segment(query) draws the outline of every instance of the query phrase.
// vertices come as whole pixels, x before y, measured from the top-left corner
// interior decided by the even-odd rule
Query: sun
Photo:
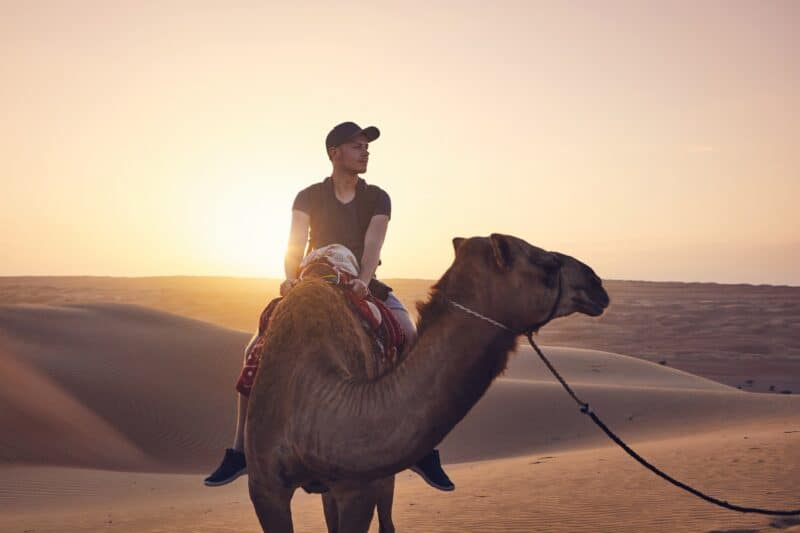
[[[196,211],[192,213],[194,221],[193,239],[197,258],[215,275],[284,278],[283,261],[288,241],[291,212],[284,194],[268,194],[263,185],[240,183],[235,186],[227,187],[223,190],[216,190],[213,197],[204,199]]]
[[[288,216],[278,216],[275,211],[244,209],[221,205],[219,215],[208,237],[209,252],[216,257],[221,267],[232,275],[249,276],[283,277],[283,260],[286,249],[290,221]]]

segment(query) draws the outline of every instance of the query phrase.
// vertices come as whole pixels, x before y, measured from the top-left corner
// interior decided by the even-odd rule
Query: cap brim
[[[362,134],[366,136],[369,142],[376,140],[380,136],[380,132],[378,128],[373,126],[365,128],[358,132],[354,134],[351,138],[355,137],[357,135]]]

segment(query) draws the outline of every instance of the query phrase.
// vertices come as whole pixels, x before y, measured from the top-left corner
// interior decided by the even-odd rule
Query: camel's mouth
[[[600,316],[604,311],[606,307],[592,302],[585,306],[585,313],[590,316]]]
[[[577,311],[584,314],[594,317],[602,314],[605,308],[605,307],[593,302],[577,298],[572,299]]]
[[[594,297],[586,298],[580,298],[574,297],[573,301],[578,311],[593,317],[601,315],[609,305],[610,300],[605,290],[601,288]]]

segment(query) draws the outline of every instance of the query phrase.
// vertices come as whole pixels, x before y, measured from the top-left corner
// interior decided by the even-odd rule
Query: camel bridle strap
[[[526,334],[533,332],[537,332],[544,325],[552,320],[556,313],[562,298],[563,291],[562,274],[559,268],[558,275],[558,284],[556,297],[547,318],[526,328],[521,331],[515,330],[497,321],[467,307],[447,297],[451,304],[463,311],[471,315],[488,322],[497,327],[517,335]]]
[[[506,330],[510,332],[515,332],[512,329],[499,322],[494,320],[479,313],[471,309],[452,300],[449,300],[451,304],[465,312],[471,315],[488,322],[493,325],[502,329]]]
[[[588,403],[580,399],[539,348],[533,339],[533,334],[538,332],[539,328],[548,322],[555,316],[562,294],[561,270],[559,272],[559,282],[558,293],[550,313],[547,319],[532,326],[522,333],[517,332],[505,325],[451,300],[450,301],[454,306],[474,316],[512,333],[524,334],[540,358],[566,391],[579,406],[581,413],[588,415],[592,420],[607,436],[644,467],[674,485],[706,501],[724,508],[743,513],[753,513],[780,516],[793,516],[800,515],[800,509],[794,510],[771,510],[739,506],[710,496],[688,485],[673,478],[656,467],[643,458],[605,425],[602,421],[591,409]]]

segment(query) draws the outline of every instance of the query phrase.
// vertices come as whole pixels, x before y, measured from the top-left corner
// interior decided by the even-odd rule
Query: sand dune
[[[233,386],[249,334],[145,307],[125,304],[93,303],[58,306],[20,304],[0,306],[0,425],[0,470],[6,483],[0,484],[0,530],[70,531],[112,526],[121,531],[171,530],[258,531],[243,482],[217,489],[201,487],[201,476],[213,468],[232,436],[235,407]],[[683,496],[610,446],[605,437],[576,407],[527,345],[521,345],[505,374],[439,447],[460,489],[451,495],[435,493],[411,474],[400,474],[396,503],[398,525],[405,531],[639,531],[702,530],[770,527],[768,519],[736,516]],[[620,435],[664,466],[739,503],[800,507],[800,396],[746,392],[662,365],[620,354],[584,349],[542,346],[549,357],[582,398]],[[302,496],[295,503],[299,531],[317,531],[322,522],[318,499]],[[799,524],[788,521],[778,524],[790,530]]]
[[[232,389],[238,374],[242,348],[248,339],[245,334],[198,321],[142,307],[118,304],[93,304],[82,306],[49,307],[28,305],[0,308],[0,331],[5,337],[7,350],[34,370],[54,382],[69,395],[123,435],[150,458],[149,471],[195,472],[213,461],[229,438],[235,405]],[[42,464],[52,461],[45,455],[28,459]],[[13,386],[4,374],[2,388]],[[56,410],[59,402],[47,401]],[[14,457],[1,457],[8,462]]]
[[[93,468],[113,468],[136,469],[146,468],[149,463],[146,455],[111,425],[98,416],[93,410],[77,401],[72,395],[48,378],[12,357],[7,353],[0,353],[0,407],[0,427],[4,428],[3,437],[0,441],[0,462],[17,463],[45,463],[57,465],[77,465]]]
[[[201,473],[211,467],[231,438],[236,401],[232,386],[237,377],[246,334],[143,307],[120,304],[93,304],[58,307],[25,305],[0,307],[0,325],[8,350],[32,368],[26,375],[51,380],[75,405],[83,405],[95,417],[148,456],[150,462],[136,471]],[[672,434],[675,426],[687,431],[705,427],[714,428],[766,416],[781,416],[796,408],[800,399],[777,395],[753,395],[656,364],[616,354],[586,350],[546,348],[556,364],[584,398],[629,438],[653,438]],[[597,444],[605,438],[587,422],[557,383],[546,374],[530,348],[524,345],[513,359],[507,372],[441,446],[449,462],[495,458],[529,452]],[[45,438],[25,447],[17,439],[3,438],[3,461],[92,466],[92,461]],[[48,414],[52,420],[64,419],[61,396],[41,387],[40,404],[55,409]],[[25,397],[15,396],[6,412],[21,411],[26,407]],[[13,390],[13,375],[3,374],[3,389]],[[103,463],[103,468],[131,469],[123,460],[118,464]],[[26,451],[24,456],[7,452],[14,442]]]

